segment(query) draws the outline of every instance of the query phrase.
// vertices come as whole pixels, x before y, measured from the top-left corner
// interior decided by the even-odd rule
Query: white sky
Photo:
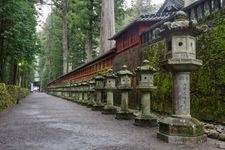
[[[37,20],[38,21],[37,32],[41,31],[42,30],[42,26],[43,26],[47,18],[51,11],[51,6],[49,5],[40,5],[36,6],[36,7],[38,11],[38,15],[39,13]],[[164,0],[152,0],[152,4],[159,4],[164,2]],[[126,5],[129,7],[131,4],[131,0],[126,0]],[[44,0],[47,1],[49,3],[52,1],[50,0]]]

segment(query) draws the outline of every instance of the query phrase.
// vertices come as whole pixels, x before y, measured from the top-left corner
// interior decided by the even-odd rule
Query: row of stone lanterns
[[[173,22],[166,22],[160,29],[159,35],[164,36],[166,39],[168,50],[165,60],[160,61],[160,67],[165,70],[173,74],[173,86],[172,90],[173,94],[173,115],[159,121],[159,132],[157,133],[157,137],[167,142],[172,143],[203,142],[207,140],[203,130],[203,125],[200,121],[190,116],[190,72],[196,69],[203,64],[201,60],[196,59],[196,41],[195,34],[200,31],[194,22],[190,22],[184,12],[180,11],[175,14],[175,18]],[[88,105],[93,107],[93,110],[103,110],[103,113],[109,114],[116,113],[116,119],[130,119],[134,117],[132,112],[128,109],[129,93],[132,89],[131,81],[133,73],[129,71],[125,65],[115,76],[111,70],[104,76],[98,74],[94,79],[89,82],[89,91],[85,84],[79,83],[75,89],[75,99],[79,102],[87,103]],[[140,90],[141,96],[141,114],[135,118],[135,125],[144,126],[157,126],[157,121],[150,111],[150,98],[151,90],[156,88],[153,83],[153,73],[157,71],[150,66],[148,61],[146,59],[141,66],[136,69],[137,74],[138,84],[137,89]],[[119,110],[116,109],[113,104],[113,92],[117,87],[121,92],[121,106]],[[102,96],[104,90],[106,91],[107,97],[107,103],[104,107]],[[119,79],[119,85],[116,87],[116,82],[117,74]],[[87,93],[89,92],[89,99]],[[105,80],[106,82],[104,87]]]
[[[129,92],[133,89],[131,80],[134,75],[128,70],[125,64],[120,71],[116,74],[114,74],[112,69],[109,69],[105,75],[98,74],[91,80],[89,82],[85,81],[80,82],[73,85],[73,98],[77,103],[85,105],[92,108],[93,111],[102,111],[103,114],[116,114],[116,119],[123,119],[128,120],[134,118],[133,112],[129,110],[128,106],[129,100]],[[153,73],[157,71],[149,65],[149,61],[145,60],[144,59],[143,66],[138,67],[136,71],[138,76],[138,84],[139,82],[138,88],[142,94],[141,98],[142,110],[142,114],[135,118],[135,125],[144,126],[156,126],[157,122],[156,120],[150,112],[150,90],[155,88],[153,84]],[[120,109],[116,110],[118,109],[114,106],[114,92],[117,88],[121,93],[121,104]],[[103,95],[104,91],[106,94],[106,104],[104,104],[103,99]],[[116,87],[116,81],[119,77],[119,83]]]

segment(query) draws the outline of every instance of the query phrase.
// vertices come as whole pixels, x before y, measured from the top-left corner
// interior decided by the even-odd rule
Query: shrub
[[[4,83],[0,83],[0,111],[1,111],[13,105],[13,99],[12,97],[7,90],[6,85]]]

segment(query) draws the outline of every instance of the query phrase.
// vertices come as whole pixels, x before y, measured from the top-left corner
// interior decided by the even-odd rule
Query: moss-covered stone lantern
[[[83,99],[83,93],[82,84],[83,83],[79,82],[77,88],[78,93],[79,97],[77,103],[81,103]]]
[[[165,23],[163,29],[160,33],[166,38],[168,45],[168,51],[167,58],[160,62],[160,67],[173,74],[173,112],[172,116],[168,117],[164,119],[159,122],[159,131],[157,137],[167,142],[172,143],[193,143],[202,142],[206,141],[206,136],[204,135],[203,124],[195,118],[191,117],[190,112],[190,72],[199,68],[202,64],[201,60],[196,59],[196,41],[195,34],[200,31],[194,22],[189,21],[185,12],[179,10],[175,15],[175,19],[173,22],[169,22]]]
[[[89,101],[87,105],[89,107],[93,106],[94,104],[95,106],[95,80],[93,79],[89,81]]]
[[[116,113],[116,119],[124,119],[128,120],[133,118],[134,116],[132,112],[128,109],[129,94],[129,90],[130,91],[133,89],[131,85],[131,81],[133,74],[133,73],[128,70],[126,65],[124,65],[121,70],[117,73],[119,77],[119,81],[120,81],[118,86],[118,90],[120,90],[121,94],[121,106],[120,110]]]
[[[115,114],[117,111],[116,107],[114,107],[114,98],[113,100],[114,96],[113,93],[116,88],[116,80],[117,76],[114,74],[112,69],[109,69],[107,72],[106,76],[105,74],[105,87],[107,98],[107,104],[106,104],[102,113],[105,114]]]
[[[102,101],[103,96],[102,96],[104,88],[104,79],[105,79],[100,73],[94,78],[95,80],[95,88],[96,98],[96,102],[93,106],[92,110],[95,111],[99,111],[103,110],[104,106],[104,105]]]
[[[72,85],[72,91],[71,89],[72,94],[72,98],[74,102],[76,99],[76,88],[77,84],[74,82]]]
[[[151,110],[150,103],[150,91],[156,88],[154,85],[153,75],[156,71],[156,69],[150,66],[148,60],[144,60],[142,66],[137,67],[136,72],[137,72],[138,84],[137,89],[140,90],[141,94],[141,115],[136,117],[134,125],[141,126],[147,126],[152,127],[157,126],[157,120],[155,116],[151,113],[150,108]]]
[[[83,98],[82,102],[80,102],[84,105],[86,105],[88,102],[88,90],[89,86],[87,82],[85,81],[83,81],[82,84]]]

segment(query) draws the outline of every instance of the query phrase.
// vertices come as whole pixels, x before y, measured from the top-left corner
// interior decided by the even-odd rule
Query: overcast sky
[[[43,26],[44,22],[45,22],[47,17],[51,11],[51,6],[47,5],[42,5],[38,7],[39,16],[37,20],[38,20],[38,22],[37,31],[41,31],[41,26]],[[155,4],[159,4],[164,2],[164,0],[152,0],[152,3]],[[126,1],[126,5],[129,7],[131,3],[131,0],[124,0]],[[44,0],[47,1],[52,1],[50,0]]]

